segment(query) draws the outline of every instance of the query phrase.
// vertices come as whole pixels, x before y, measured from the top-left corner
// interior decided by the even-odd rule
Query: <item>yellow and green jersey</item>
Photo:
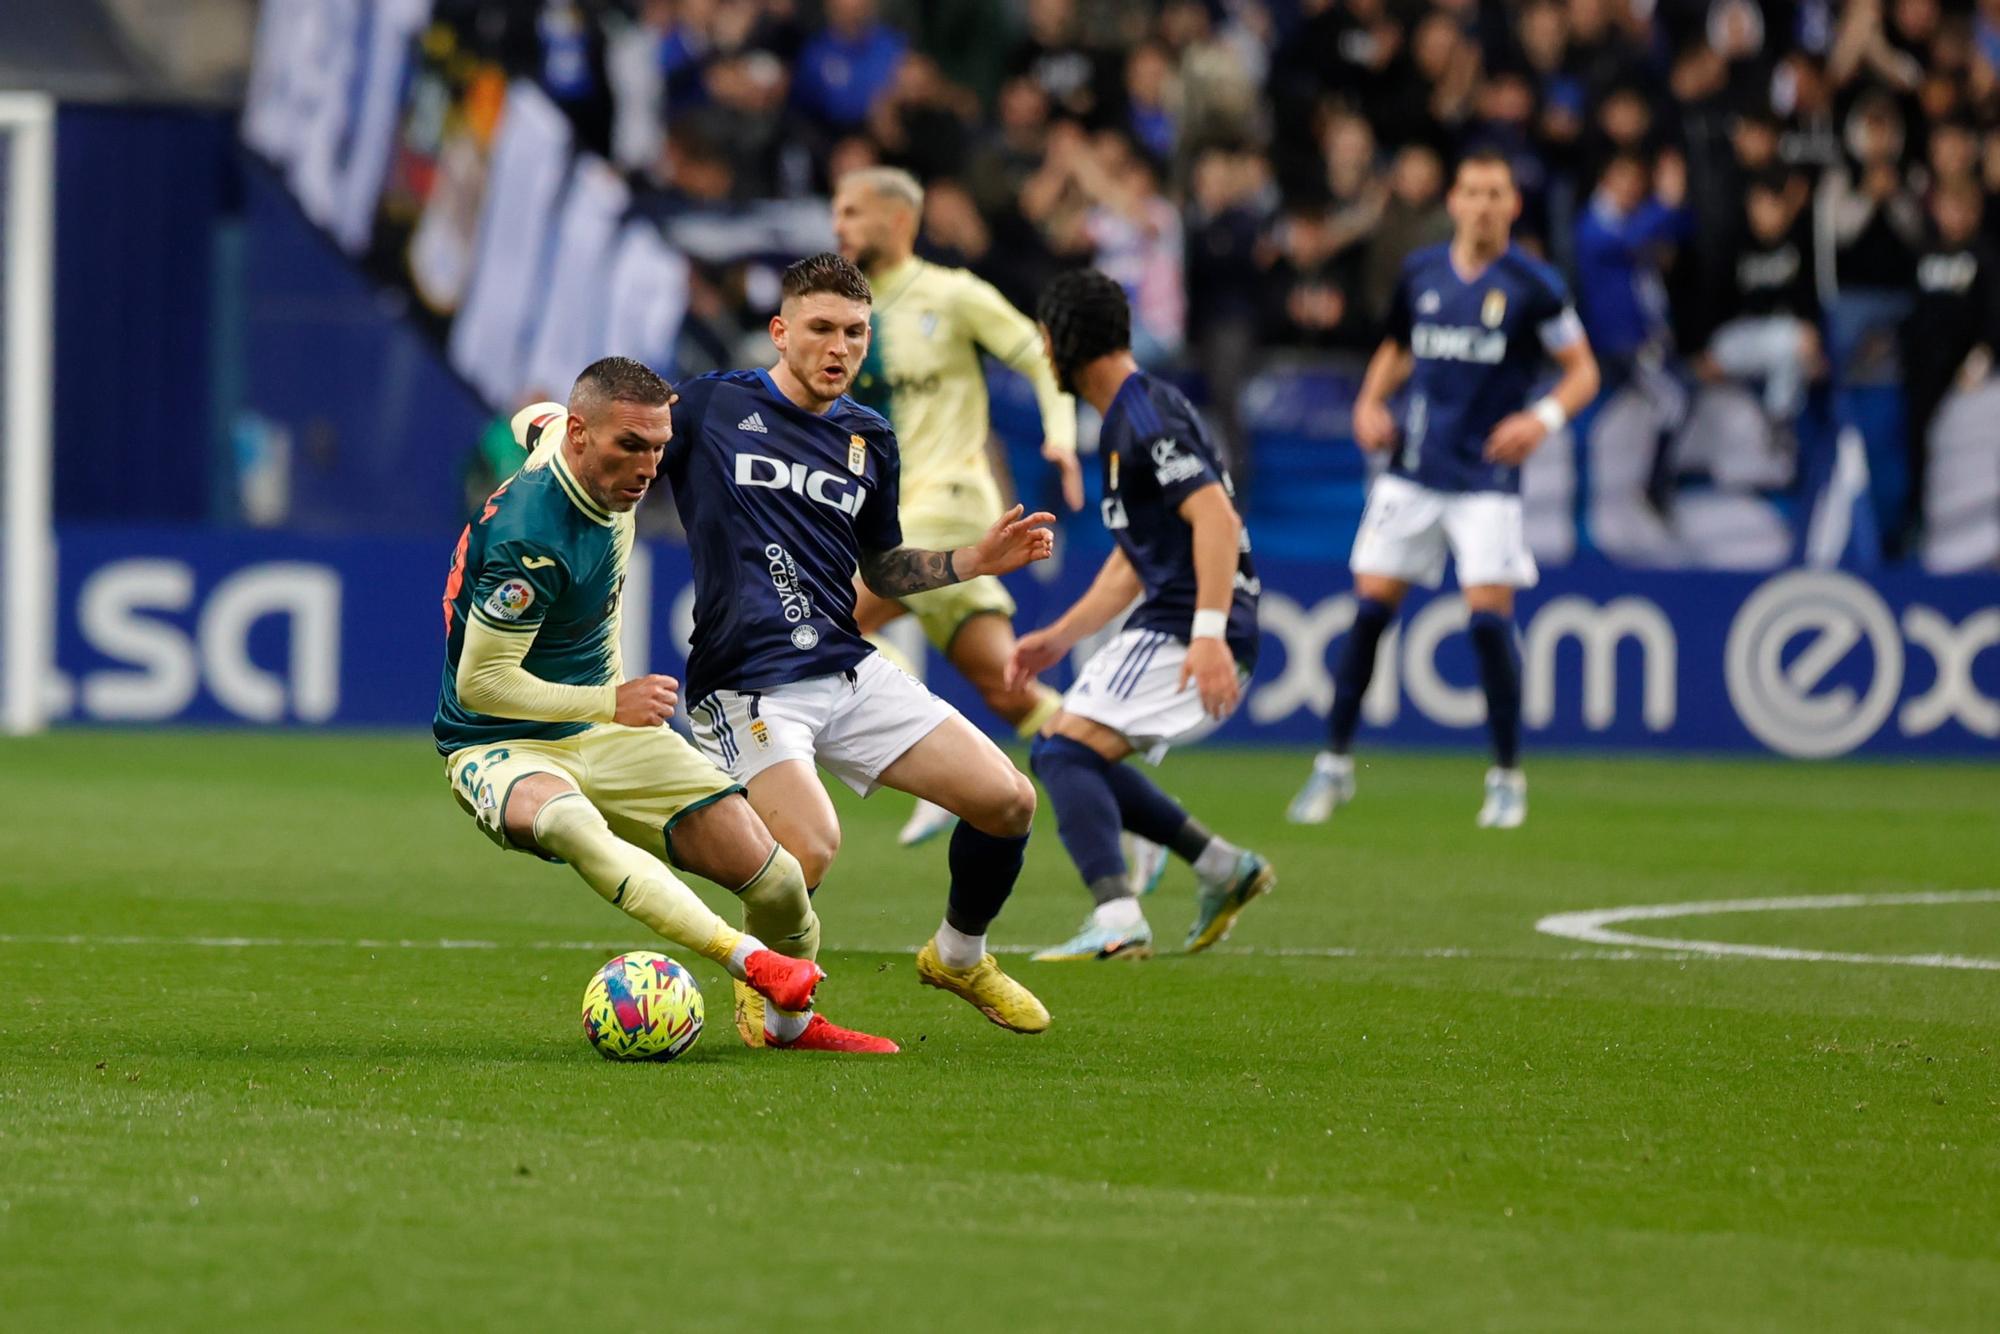
[[[946,546],[975,540],[1001,512],[1001,495],[988,460],[989,402],[979,353],[983,350],[1027,377],[1034,386],[1049,443],[1075,448],[1075,403],[1060,391],[1045,358],[1036,324],[1009,304],[990,284],[966,271],[914,258],[871,278],[874,295],[871,347],[851,392],[855,398],[889,418],[901,451],[901,521],[906,541],[915,546]]]
[[[476,619],[488,630],[533,638],[520,666],[539,680],[566,685],[600,686],[619,682],[619,602],[635,532],[632,513],[609,513],[590,498],[561,455],[561,429],[535,448],[526,464],[495,492],[458,540],[443,597],[447,649],[433,731],[441,754],[494,740],[569,737],[590,729],[589,722],[545,722],[493,717],[469,709],[459,699],[456,683],[468,619]]]

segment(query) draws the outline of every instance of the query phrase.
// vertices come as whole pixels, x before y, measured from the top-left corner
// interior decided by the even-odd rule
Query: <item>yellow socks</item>
[[[820,943],[820,924],[809,896],[800,865],[789,852],[779,845],[758,875],[736,892],[744,907],[745,931],[779,953],[795,958],[816,959]],[[783,1041],[793,1039],[805,1026],[808,1014],[769,1006],[766,1015],[766,1030]]]
[[[670,941],[685,946],[726,967],[739,978],[742,935],[716,915],[659,859],[617,837],[594,806],[579,793],[569,792],[548,800],[537,814],[532,831],[537,846],[564,860],[601,896]]]

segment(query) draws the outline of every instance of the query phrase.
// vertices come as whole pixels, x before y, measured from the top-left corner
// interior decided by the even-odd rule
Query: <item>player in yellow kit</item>
[[[1043,456],[1058,470],[1068,507],[1080,510],[1085,496],[1075,450],[1075,400],[1060,390],[1045,358],[1036,325],[983,280],[962,269],[933,264],[913,254],[924,199],[921,185],[905,171],[872,167],[841,178],[833,202],[833,224],[840,252],[864,271],[874,292],[871,344],[851,395],[888,418],[901,448],[901,523],[906,542],[940,550],[976,544],[1006,507],[987,455],[990,410],[980,353],[993,356],[1030,379],[1045,423]],[[1060,695],[1035,680],[1010,689],[1005,676],[1014,643],[1014,600],[997,578],[984,577],[890,602],[857,585],[856,624],[870,636],[905,613],[916,615],[928,639],[1022,737],[1032,737],[1060,705]],[[950,828],[953,816],[921,801],[899,839],[908,846]]]

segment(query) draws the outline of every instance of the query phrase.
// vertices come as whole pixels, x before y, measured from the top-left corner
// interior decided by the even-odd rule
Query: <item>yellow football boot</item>
[[[1015,1032],[1032,1034],[1046,1031],[1051,1022],[1049,1012],[1029,990],[1002,971],[991,954],[985,954],[977,965],[962,969],[948,968],[941,960],[934,941],[927,941],[915,959],[920,983],[958,995],[979,1010],[994,1024]]]
[[[734,1021],[741,1040],[749,1048],[764,1048],[767,1044],[765,1021],[765,998],[742,981],[736,979],[733,984],[734,996]]]

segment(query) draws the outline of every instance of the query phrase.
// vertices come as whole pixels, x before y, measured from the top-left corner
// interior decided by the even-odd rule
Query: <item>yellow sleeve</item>
[[[468,617],[455,682],[460,702],[474,711],[496,717],[537,722],[614,722],[616,707],[616,683],[595,686],[570,685],[547,682],[529,673],[521,664],[535,638],[533,631],[503,631],[492,628],[477,617]]]
[[[1074,398],[1060,390],[1043,349],[1039,328],[1034,321],[1014,308],[991,284],[967,274],[960,300],[962,313],[976,341],[993,355],[1027,378],[1033,387],[1043,420],[1046,443],[1074,453],[1076,445],[1076,410]]]

